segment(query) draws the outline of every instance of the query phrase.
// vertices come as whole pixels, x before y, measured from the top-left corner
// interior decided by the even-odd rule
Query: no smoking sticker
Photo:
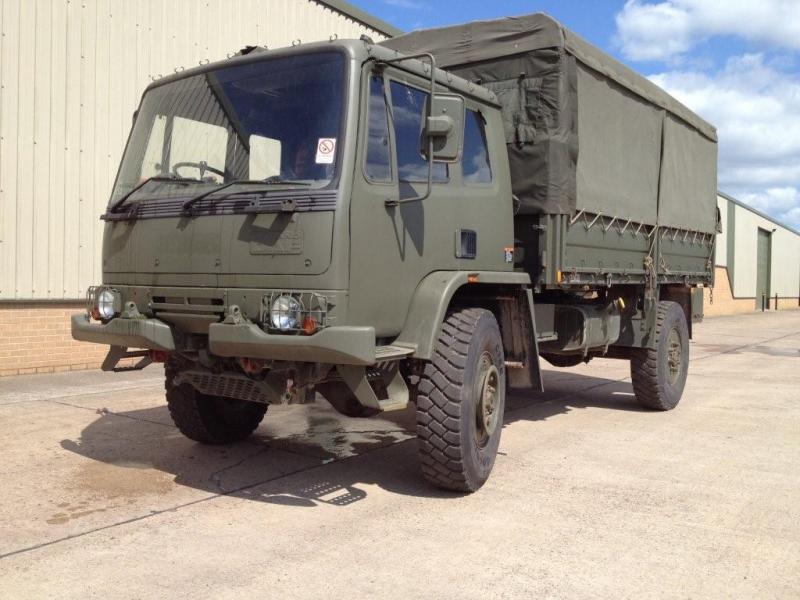
[[[317,146],[316,157],[315,162],[318,164],[331,164],[334,162],[334,158],[336,145],[336,138],[319,138]]]

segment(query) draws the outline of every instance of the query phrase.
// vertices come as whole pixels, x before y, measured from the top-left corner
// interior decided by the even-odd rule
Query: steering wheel
[[[178,169],[190,167],[199,169],[200,173],[200,179],[202,179],[206,171],[216,174],[225,179],[225,174],[223,171],[208,165],[206,161],[193,162],[188,161],[184,162],[178,162],[173,165],[172,171],[176,176],[181,177],[180,172],[179,174]]]

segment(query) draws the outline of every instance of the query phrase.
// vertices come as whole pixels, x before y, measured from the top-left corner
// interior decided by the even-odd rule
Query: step
[[[377,362],[383,362],[403,359],[404,358],[410,355],[414,352],[413,348],[391,345],[377,346],[375,356]]]

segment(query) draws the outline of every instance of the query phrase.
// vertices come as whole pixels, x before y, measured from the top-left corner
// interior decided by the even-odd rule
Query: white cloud
[[[796,0],[666,0],[650,4],[641,0],[627,0],[624,7],[616,17],[617,30],[616,41],[625,57],[634,60],[678,60],[696,44],[708,37],[718,35],[736,35],[747,40],[795,50],[800,49],[800,3]]]
[[[744,202],[782,222],[787,223],[800,231],[800,190],[794,187],[785,187],[783,188],[769,188],[761,192],[744,192],[737,198]]]
[[[730,58],[722,69],[712,73],[684,70],[671,70],[649,78],[717,127],[719,139],[719,188],[796,227],[800,226],[800,94],[800,76],[775,69],[761,54],[749,54]]]
[[[796,206],[798,207],[793,208],[786,212],[783,216],[783,220],[790,225],[792,225],[796,231],[800,231],[800,206]]]

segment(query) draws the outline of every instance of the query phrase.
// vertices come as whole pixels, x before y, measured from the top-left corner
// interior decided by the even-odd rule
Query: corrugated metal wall
[[[728,232],[728,242],[734,244],[733,253],[733,264],[728,266],[733,284],[733,296],[737,298],[757,298],[758,263],[757,258],[758,230],[762,229],[770,234],[771,256],[769,288],[771,296],[777,294],[781,297],[797,298],[800,291],[800,235],[793,231],[751,210],[746,206],[728,201],[728,211],[735,211],[735,230]]]
[[[298,37],[304,42],[328,39],[334,32],[341,38],[356,38],[365,32],[378,41],[386,36],[311,0],[0,0],[0,231],[0,299],[75,299],[83,297],[87,286],[100,282],[102,226],[98,218],[107,202],[134,111],[143,90],[153,76],[170,73],[178,66],[190,67],[205,59],[218,60],[246,45],[286,46]]]

